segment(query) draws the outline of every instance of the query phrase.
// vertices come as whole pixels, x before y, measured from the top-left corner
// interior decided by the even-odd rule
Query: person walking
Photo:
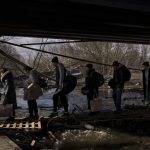
[[[27,65],[24,69],[26,72],[28,76],[28,78],[25,82],[24,95],[24,100],[27,100],[28,102],[29,115],[28,119],[38,119],[39,117],[38,113],[38,109],[36,99],[37,99],[41,96],[43,95],[42,90],[39,85],[39,76],[37,71],[36,71],[32,68],[28,66]]]
[[[125,65],[122,64],[117,61],[114,61],[113,64],[114,71],[113,76],[113,98],[116,109],[115,113],[120,113],[122,111],[121,104],[121,99],[124,87],[125,82],[130,80],[131,75],[130,72]]]
[[[65,83],[66,75],[66,70],[63,64],[59,62],[58,57],[54,57],[52,60],[52,64],[53,64],[55,68],[56,78],[56,90],[53,96],[53,113],[49,116],[52,117],[58,115],[58,111],[57,111],[58,109],[59,99],[64,108],[64,115],[67,115],[65,116],[69,115],[68,110],[68,101],[66,89]]]
[[[91,112],[91,101],[93,101],[93,100],[98,98],[99,94],[98,90],[100,86],[102,86],[104,83],[104,79],[103,75],[95,71],[95,69],[94,69],[92,64],[87,64],[86,67],[86,71],[85,86],[81,89],[81,93],[88,96],[87,97],[88,108]]]

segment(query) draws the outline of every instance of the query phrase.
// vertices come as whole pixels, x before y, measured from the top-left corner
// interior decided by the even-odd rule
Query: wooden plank
[[[16,128],[21,129],[22,129],[22,127],[23,123],[18,123],[20,124],[16,124]]]
[[[14,123],[12,127],[13,129],[16,128],[17,123]]]
[[[7,124],[3,124],[3,127],[1,128],[6,128]]]
[[[42,122],[38,121],[38,128],[41,129],[41,123]]]
[[[22,123],[22,128],[26,128],[26,123]]]
[[[14,124],[10,124],[10,127],[8,128],[12,128]]]
[[[11,124],[6,124],[6,127],[4,128],[9,128]]]
[[[41,123],[39,120],[38,122],[34,123],[36,122],[30,122],[32,123],[27,122],[23,123],[22,122],[20,123],[16,123],[10,124],[12,123],[4,124],[0,124],[0,128],[9,128],[13,129],[17,128],[18,129],[23,129],[21,128],[26,129],[41,129]]]
[[[36,124],[35,122],[35,128],[37,129],[41,129],[41,122],[39,120]]]
[[[35,123],[33,122],[32,121],[29,125],[29,128],[34,128],[35,127]]]
[[[4,125],[5,124],[0,124],[0,128],[2,128]]]
[[[29,128],[29,122],[27,122],[26,121],[24,129],[25,128]]]

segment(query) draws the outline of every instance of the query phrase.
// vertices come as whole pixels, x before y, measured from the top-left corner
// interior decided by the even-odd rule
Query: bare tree
[[[1,52],[0,54],[0,65],[1,67],[5,67],[10,69],[14,71],[13,72],[16,74],[14,75],[19,75],[20,73],[19,69],[18,71],[18,66],[20,66],[20,65],[16,63],[6,56],[4,56]],[[22,61],[24,61],[23,57],[17,52],[15,48],[9,45],[4,44],[0,44],[0,50],[6,53],[7,55]]]

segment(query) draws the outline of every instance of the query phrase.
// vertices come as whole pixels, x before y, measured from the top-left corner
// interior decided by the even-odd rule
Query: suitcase
[[[101,99],[97,97],[98,98],[94,98],[94,99],[90,101],[91,108],[91,112],[98,112],[102,110],[102,100]]]

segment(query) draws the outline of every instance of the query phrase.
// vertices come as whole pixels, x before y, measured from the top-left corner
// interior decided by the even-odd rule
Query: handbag
[[[94,99],[90,101],[91,108],[91,112],[99,112],[102,108],[102,101],[99,97],[98,94],[95,94],[95,97],[92,98]]]

